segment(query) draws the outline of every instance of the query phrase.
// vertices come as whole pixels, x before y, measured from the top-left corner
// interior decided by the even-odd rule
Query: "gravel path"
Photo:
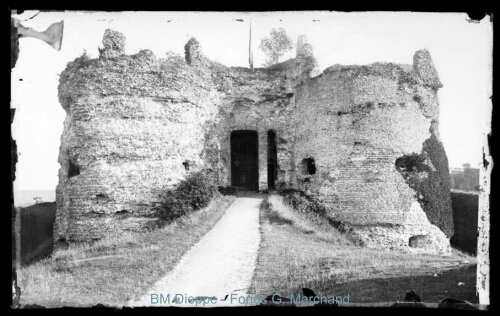
[[[207,234],[185,254],[174,269],[150,288],[145,295],[138,300],[129,301],[127,306],[173,306],[186,307],[205,306],[209,307],[220,306],[242,306],[237,299],[246,295],[246,290],[250,285],[255,268],[260,240],[259,221],[259,208],[265,196],[256,194],[246,194],[245,196],[239,197],[234,201],[223,216]],[[198,298],[188,302],[189,297]],[[160,301],[160,293],[163,297],[163,301]],[[170,299],[167,298],[170,293]]]

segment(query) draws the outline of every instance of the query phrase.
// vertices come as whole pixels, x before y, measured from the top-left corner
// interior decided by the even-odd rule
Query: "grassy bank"
[[[109,238],[90,244],[74,245],[64,250],[57,250],[52,257],[23,268],[18,271],[18,283],[22,290],[21,305],[36,304],[48,307],[67,306],[88,306],[100,303],[107,305],[121,305],[133,298],[141,295],[155,282],[172,269],[186,251],[214,226],[223,215],[228,206],[234,201],[235,196],[219,196],[205,208],[190,215],[179,218],[164,228],[142,233],[131,233],[115,238]]]
[[[261,209],[261,228],[262,238],[256,270],[249,293],[263,294],[267,295],[278,292],[286,296],[292,293],[301,293],[301,288],[306,287],[314,290],[316,294],[331,295],[341,295],[350,294],[350,302],[367,303],[402,300],[406,292],[413,289],[420,294],[424,302],[438,302],[447,297],[462,299],[477,303],[478,299],[475,295],[475,259],[456,251],[452,256],[446,257],[427,255],[418,255],[402,252],[367,249],[351,244],[344,236],[313,214],[298,213],[285,204],[281,196],[271,195]],[[466,283],[459,286],[459,282]]]
[[[21,222],[20,225],[20,244],[21,253],[20,262],[23,266],[40,258],[49,256],[53,250],[54,243],[53,240],[53,227],[56,215],[56,202],[43,202],[19,209]]]

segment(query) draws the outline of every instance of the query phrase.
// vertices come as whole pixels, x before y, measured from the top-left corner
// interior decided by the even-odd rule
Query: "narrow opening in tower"
[[[74,164],[71,160],[69,160],[68,169],[68,178],[71,178],[80,174],[80,171],[78,166]]]
[[[278,168],[277,167],[277,155],[276,136],[276,132],[272,130],[269,130],[268,133],[268,183],[268,189],[275,189],[275,184],[277,177]]]
[[[306,158],[302,160],[302,174],[305,175],[314,175],[316,172],[316,168],[314,158]]]

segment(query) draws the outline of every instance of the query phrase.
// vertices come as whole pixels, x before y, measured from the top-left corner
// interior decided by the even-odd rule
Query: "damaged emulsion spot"
[[[471,22],[478,23],[486,16],[486,12],[482,11],[475,11],[471,12],[467,12],[467,13],[469,17],[469,21]]]
[[[485,169],[486,170],[487,170],[489,163],[485,158],[486,155],[485,154],[483,150],[483,165]],[[489,134],[488,136],[488,142],[489,140]]]
[[[186,171],[188,171],[190,167],[190,164],[188,160],[187,160],[182,163]]]

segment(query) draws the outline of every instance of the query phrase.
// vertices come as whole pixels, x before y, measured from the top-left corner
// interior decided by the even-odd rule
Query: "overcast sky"
[[[13,138],[17,141],[19,157],[14,190],[55,190],[60,165],[57,161],[65,113],[58,101],[57,90],[59,75],[68,63],[81,55],[85,50],[93,58],[98,58],[98,47],[102,46],[102,35],[107,28],[122,32],[126,37],[126,54],[134,54],[143,49],[150,49],[160,58],[168,51],[183,54],[185,44],[192,35],[198,39],[206,56],[227,66],[248,67],[248,46],[250,17],[252,22],[254,65],[260,67],[266,58],[258,49],[260,39],[268,35],[272,28],[283,27],[294,41],[302,34],[306,35],[322,71],[333,64],[360,65],[379,61],[412,64],[414,52],[425,47],[430,52],[444,87],[438,91],[440,106],[440,132],[451,167],[458,167],[467,162],[476,168],[482,159],[483,129],[488,124],[487,117],[490,113],[483,111],[491,95],[492,27],[488,17],[477,23],[470,23],[466,14],[448,13],[350,13],[320,12],[250,13],[140,12],[109,13],[105,12],[42,12],[33,19],[21,23],[42,32],[52,23],[64,20],[64,35],[61,52],[55,50],[40,40],[29,38],[21,39],[19,59],[12,73],[12,107],[17,108],[13,128]],[[14,17],[23,20],[32,17],[38,11],[28,11]],[[295,49],[282,59],[294,57]]]

